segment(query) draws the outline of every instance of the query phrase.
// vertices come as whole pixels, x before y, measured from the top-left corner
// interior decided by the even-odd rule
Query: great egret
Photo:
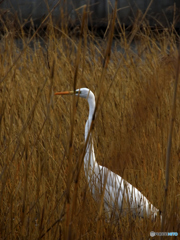
[[[85,174],[88,180],[90,188],[92,192],[94,199],[98,200],[97,199],[97,194],[104,194],[104,205],[105,209],[109,212],[115,211],[116,215],[119,215],[119,213],[128,214],[129,212],[134,216],[138,215],[139,217],[150,216],[154,219],[159,211],[158,209],[153,206],[150,202],[139,190],[123,179],[123,178],[111,171],[107,168],[100,165],[96,162],[94,150],[93,141],[90,134],[90,136],[87,143],[85,156],[84,157],[84,166]],[[84,98],[88,101],[89,105],[89,114],[88,119],[85,126],[85,142],[87,139],[88,135],[92,121],[95,108],[95,97],[93,93],[89,89],[85,88],[80,88],[75,91],[57,92],[56,91],[55,95],[74,95]]]

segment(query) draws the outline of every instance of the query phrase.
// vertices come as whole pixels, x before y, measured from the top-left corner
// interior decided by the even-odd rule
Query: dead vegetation
[[[173,92],[177,60],[177,49],[174,35],[166,32],[159,34],[137,32],[137,41],[133,41],[133,48],[127,45],[127,40],[124,34],[116,40],[106,72],[102,80],[102,61],[105,51],[106,39],[96,39],[92,34],[87,32],[82,40],[82,44],[79,44],[80,38],[71,38],[62,32],[59,38],[52,29],[46,35],[45,40],[40,38],[33,40],[33,47],[26,46],[27,41],[26,37],[21,37],[25,48],[23,54],[17,59],[21,51],[17,46],[12,34],[8,32],[1,38],[0,79],[0,145],[0,239],[7,239],[131,239],[148,239],[150,231],[161,232],[160,224],[149,219],[130,219],[123,217],[118,221],[114,219],[106,220],[105,213],[99,214],[100,206],[92,199],[82,165],[78,185],[74,181],[73,174],[76,170],[78,160],[81,157],[84,145],[84,128],[88,113],[88,104],[82,99],[78,99],[77,111],[73,114],[73,97],[54,97],[54,91],[73,90],[76,69],[78,65],[77,88],[84,87],[90,88],[97,97],[101,89],[101,95],[93,133],[97,162],[107,167],[121,176],[137,188],[158,208],[162,210],[164,197],[166,152]],[[169,186],[166,213],[165,232],[177,232],[180,227],[180,219],[178,215],[180,210],[180,98],[178,93],[176,114],[172,144],[172,152],[169,173]],[[72,115],[74,119],[73,141],[71,159],[69,155],[69,149]],[[126,54],[119,50],[120,46]],[[113,77],[118,68],[117,76]],[[9,70],[14,62],[13,68]],[[78,52],[78,62],[76,66]]]

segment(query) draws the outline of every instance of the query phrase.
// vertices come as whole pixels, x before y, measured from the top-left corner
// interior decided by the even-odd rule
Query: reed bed
[[[18,57],[22,50],[18,47],[13,32],[7,31],[1,39],[0,76],[0,145],[0,239],[148,239],[151,231],[160,232],[161,228],[159,221],[153,222],[149,219],[131,219],[122,216],[118,220],[112,217],[108,221],[104,209],[100,210],[100,206],[92,197],[84,171],[83,166],[77,165],[84,149],[84,128],[88,113],[88,106],[85,100],[66,96],[62,97],[53,96],[55,91],[72,90],[74,88],[87,87],[93,91],[97,97],[101,93],[99,100],[93,134],[97,162],[118,174],[137,188],[159,209],[163,210],[165,178],[166,151],[172,105],[173,89],[176,71],[178,54],[176,41],[177,37],[172,31],[153,32],[148,27],[142,31],[137,31],[133,43],[129,46],[126,32],[122,31],[114,41],[109,62],[102,79],[103,59],[107,43],[107,37],[99,38],[86,29],[83,37],[77,38],[70,35],[63,29],[48,27],[43,39],[35,37],[28,46],[28,37],[21,32],[20,36],[24,49],[22,54]],[[180,228],[180,97],[177,93],[176,112],[172,142],[171,158],[169,172],[169,186],[167,198],[164,232],[177,232]],[[81,167],[78,182],[76,180],[77,167]]]

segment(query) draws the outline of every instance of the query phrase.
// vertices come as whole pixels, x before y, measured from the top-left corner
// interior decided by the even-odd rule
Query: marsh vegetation
[[[177,35],[172,31],[153,32],[149,27],[137,31],[133,41],[135,52],[128,43],[128,37],[125,31],[121,31],[115,41],[110,60],[105,69],[102,64],[107,44],[107,35],[102,38],[97,37],[86,29],[81,37],[75,38],[68,34],[65,29],[56,29],[49,27],[44,35],[42,48],[36,35],[33,40],[35,44],[33,48],[28,45],[28,37],[21,32],[19,36],[23,43],[23,50],[18,48],[14,39],[14,31],[8,31],[1,37],[0,76],[0,187],[0,239],[138,239],[148,239],[150,231],[161,232],[160,222],[153,222],[147,218],[142,219],[122,217],[118,220],[112,218],[107,222],[106,214],[100,204],[93,200],[84,171],[83,166],[78,164],[83,152],[84,144],[84,128],[88,113],[88,105],[85,100],[71,97],[54,97],[54,91],[74,90],[74,88],[87,87],[95,93],[97,98],[100,94],[93,134],[97,162],[121,176],[142,192],[157,208],[162,210],[164,198],[166,151],[172,105],[173,87],[176,72],[178,52],[177,47]],[[178,215],[180,211],[180,98],[178,93],[176,105],[176,116],[174,126],[169,174],[169,186],[166,210],[165,232],[177,232],[180,227],[180,219]],[[81,171],[77,182],[75,178],[77,168]],[[118,51],[119,45],[125,52]]]

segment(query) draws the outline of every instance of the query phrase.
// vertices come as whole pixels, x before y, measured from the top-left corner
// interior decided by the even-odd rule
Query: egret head
[[[81,89],[77,89],[75,92],[75,95],[83,98],[88,99],[88,97],[90,97],[92,93],[88,88],[79,88]]]
[[[56,92],[55,95],[71,95],[75,94],[75,95],[86,99],[93,98],[94,96],[94,94],[87,88],[81,88],[79,89],[74,90],[76,91],[72,91],[60,92]]]

